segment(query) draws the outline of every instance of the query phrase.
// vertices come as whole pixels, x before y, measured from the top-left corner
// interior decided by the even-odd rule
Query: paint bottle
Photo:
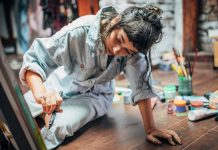
[[[169,86],[165,86],[164,89],[164,97],[167,103],[168,102],[173,101],[175,99],[176,93],[176,87],[173,85],[167,85]]]
[[[174,100],[174,103],[176,107],[176,112],[178,113],[182,113],[186,111],[186,101],[184,100]]]
[[[203,102],[201,101],[192,101],[191,104],[191,110],[193,110],[202,109],[203,107]]]
[[[173,109],[173,104],[172,103],[168,103],[167,108],[167,113],[169,114],[173,114],[174,110]]]

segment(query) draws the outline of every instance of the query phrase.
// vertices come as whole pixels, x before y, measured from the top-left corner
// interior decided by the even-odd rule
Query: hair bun
[[[157,14],[157,15],[161,15],[163,13],[162,9],[159,8],[153,5],[146,5],[145,8],[146,9],[149,11],[151,11]]]
[[[142,14],[143,20],[150,22],[153,26],[155,26],[157,28],[162,28],[162,24],[160,23],[161,17],[161,15],[163,11],[159,8],[155,6],[151,5],[149,5],[145,6],[143,9],[142,7],[143,11],[143,16]]]

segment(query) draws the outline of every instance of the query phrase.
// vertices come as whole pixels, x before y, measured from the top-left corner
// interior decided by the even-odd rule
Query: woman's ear
[[[116,16],[113,20],[112,18],[111,23],[112,26],[117,23],[121,20],[121,16],[120,15]]]

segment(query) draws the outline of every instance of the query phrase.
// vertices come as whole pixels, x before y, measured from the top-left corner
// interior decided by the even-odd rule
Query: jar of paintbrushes
[[[194,64],[195,64],[196,59],[195,57],[194,62],[191,66],[191,62],[190,59],[189,59],[185,61],[185,57],[183,57],[181,52],[180,51],[178,56],[175,49],[173,49],[174,54],[176,59],[177,65],[179,67],[173,67],[172,65],[172,69],[178,74],[178,84],[179,82],[178,91],[179,95],[185,96],[189,96],[193,94],[192,81],[192,77],[194,68]],[[196,51],[197,53],[197,50]]]

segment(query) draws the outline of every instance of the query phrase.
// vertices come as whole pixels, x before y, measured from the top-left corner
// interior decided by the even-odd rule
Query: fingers
[[[48,112],[49,116],[52,112],[54,112],[56,108],[56,105],[50,105],[50,108]]]
[[[40,96],[38,100],[37,99],[37,103],[42,105],[43,109],[43,113],[44,112],[46,111],[46,107],[45,96]]]
[[[49,96],[49,98],[48,103],[49,101],[48,106],[48,112],[46,113],[51,114],[56,108],[56,97],[54,92],[51,92]]]
[[[50,96],[46,96],[46,102],[45,113],[48,113],[50,109],[51,104],[50,101]]]
[[[171,134],[169,134],[165,131],[166,132],[160,131],[156,132],[155,133],[154,131],[153,136],[158,137],[165,139],[167,139],[170,144],[174,146],[176,145],[174,141],[173,142],[173,138]]]
[[[160,138],[167,139],[170,144],[174,146],[177,144],[175,143],[181,144],[181,140],[180,138],[175,131],[169,130],[156,130],[152,132],[147,136],[147,139],[151,142],[155,144],[161,144],[161,142],[156,138]]]
[[[174,146],[177,144],[173,141],[173,136],[169,134],[168,133],[167,139],[170,144]]]
[[[162,144],[159,140],[152,135],[151,134],[147,136],[147,140],[153,143],[158,145]]]
[[[176,132],[171,130],[167,130],[168,133],[172,135],[176,143],[177,142],[178,144],[182,144],[180,137],[178,136]]]
[[[37,103],[41,104],[43,108],[43,112],[50,114],[55,111],[60,112],[62,112],[62,109],[60,108],[61,104],[63,101],[61,97],[57,92],[53,91],[49,91],[49,92],[43,94],[43,96],[40,96],[37,101]]]
[[[60,107],[63,101],[62,97],[56,92],[55,91],[56,101],[56,111],[58,112],[62,112],[63,111]]]
[[[46,93],[45,98],[46,105],[45,108],[45,113],[48,113],[50,108],[51,102],[50,97],[50,93]]]

